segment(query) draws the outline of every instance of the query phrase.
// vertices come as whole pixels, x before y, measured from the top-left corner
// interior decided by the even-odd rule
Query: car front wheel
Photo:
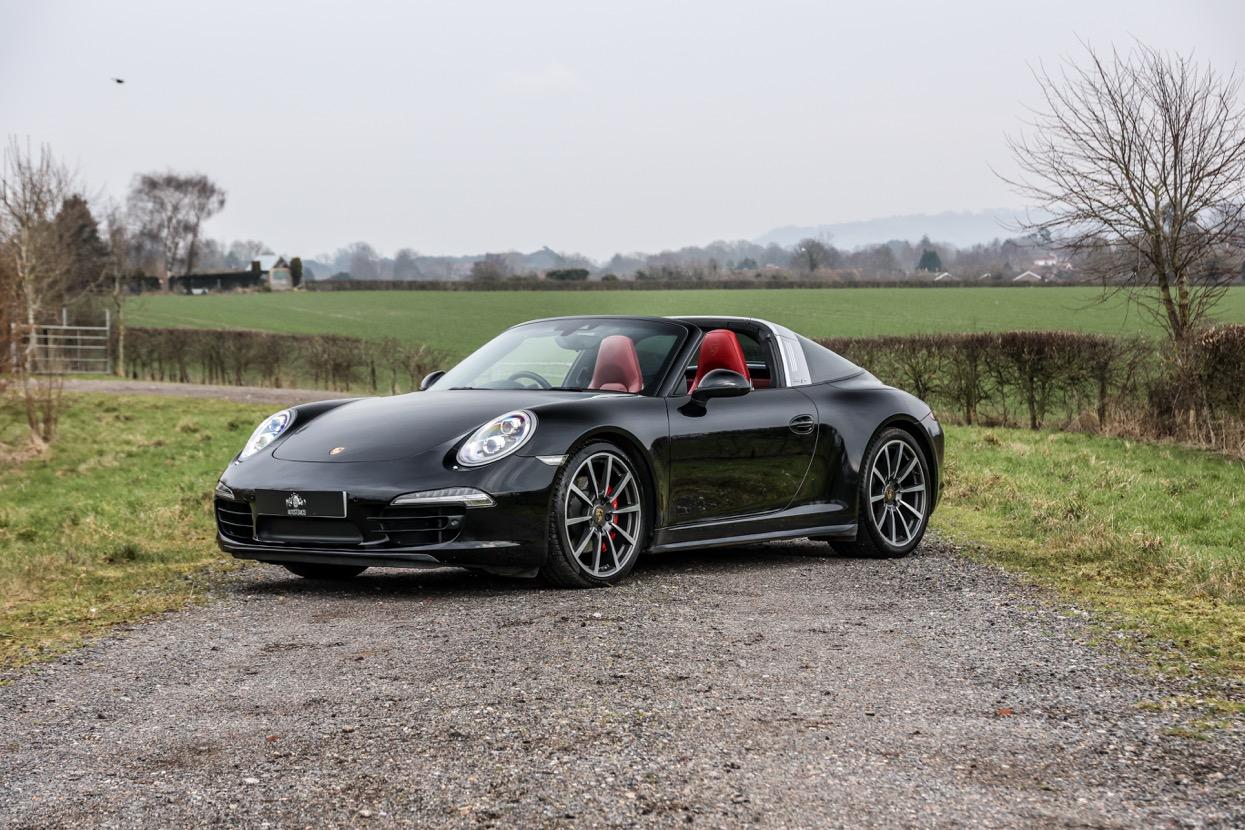
[[[555,483],[553,510],[549,533],[549,555],[540,575],[553,584],[573,588],[599,587],[618,581],[630,571],[646,543],[649,525],[645,481],[627,454],[614,444],[601,442],[591,444],[578,451],[566,462]]]

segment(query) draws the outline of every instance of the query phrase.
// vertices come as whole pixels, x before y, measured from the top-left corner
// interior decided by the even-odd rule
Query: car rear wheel
[[[351,579],[367,569],[362,566],[354,566],[307,563],[290,563],[283,565],[287,570],[296,575],[308,579],[330,581],[339,581]]]
[[[858,494],[859,507],[857,537],[854,542],[830,542],[836,551],[846,555],[885,558],[906,556],[918,546],[925,532],[932,507],[929,464],[924,452],[909,432],[898,428],[888,428],[875,436],[866,452]]]
[[[613,443],[592,443],[578,451],[566,462],[555,481],[553,510],[549,533],[549,555],[540,575],[554,585],[571,588],[599,587],[619,581],[632,569],[647,540],[649,523],[646,482],[626,453]]]

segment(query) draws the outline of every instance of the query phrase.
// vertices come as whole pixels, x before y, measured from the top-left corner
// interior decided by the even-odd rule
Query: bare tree
[[[59,411],[60,387],[53,376],[38,377],[36,326],[55,299],[63,299],[72,264],[72,256],[67,253],[56,220],[57,213],[74,191],[74,178],[69,169],[56,160],[49,147],[43,145],[36,151],[13,138],[5,148],[0,166],[0,244],[9,260],[15,316],[24,329],[21,359],[16,367],[20,375],[31,443],[37,449],[44,449],[54,436]]]
[[[114,328],[116,349],[114,359],[114,374],[121,376],[125,375],[126,340],[125,300],[128,294],[128,282],[130,277],[141,270],[137,265],[139,250],[126,213],[118,205],[110,204],[105,211],[105,242],[107,249],[105,264],[105,278],[110,285],[110,295],[114,317]]]
[[[134,180],[129,196],[130,209],[142,233],[157,243],[161,251],[160,278],[162,287],[167,289],[169,276],[178,271],[188,273],[194,268],[203,223],[221,210],[225,204],[226,192],[203,174],[181,174],[170,172],[140,175]]]
[[[189,233],[185,271],[192,273],[197,260],[200,237],[203,223],[222,210],[226,200],[226,192],[205,176],[195,175],[186,178],[186,184],[190,192],[188,221]]]
[[[504,255],[495,253],[490,253],[472,263],[471,270],[471,280],[478,281],[494,282],[507,278],[511,273],[511,269]]]
[[[261,241],[255,240],[236,240],[229,245],[226,261],[229,266],[245,269],[249,268],[252,262],[257,260],[261,255],[272,252],[267,245]]]
[[[399,280],[411,280],[420,278],[420,270],[416,261],[419,254],[411,248],[402,248],[396,252],[393,265],[394,279]]]
[[[825,267],[835,267],[839,260],[839,254],[837,250],[817,239],[807,237],[796,245],[791,258],[791,266],[805,270],[811,274]]]
[[[1245,244],[1245,113],[1238,100],[1239,76],[1224,76],[1186,56],[1164,53],[1139,43],[1126,54],[1103,55],[1088,47],[1084,65],[1066,61],[1058,72],[1036,71],[1046,108],[1035,111],[1028,133],[1009,138],[1009,146],[1022,172],[1008,183],[1039,206],[1047,218],[1025,224],[1025,231],[1049,233],[1056,245],[1078,260],[1086,273],[1102,281],[1107,295],[1121,293],[1157,318],[1178,347],[1184,347],[1233,279],[1232,264]]]

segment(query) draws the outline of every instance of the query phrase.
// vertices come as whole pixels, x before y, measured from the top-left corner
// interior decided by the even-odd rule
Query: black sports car
[[[843,357],[779,325],[756,319],[713,317],[664,318],[599,316],[537,320],[508,329],[450,370],[425,377],[421,392],[388,397],[323,401],[280,411],[262,423],[221,477],[214,494],[219,546],[235,556],[279,564],[308,578],[348,578],[371,566],[428,567],[451,565],[510,575],[542,576],[560,586],[587,587],[612,583],[628,573],[641,553],[809,536],[860,556],[902,556],[917,547],[938,498],[944,434],[929,407],[911,395],[887,386]]]

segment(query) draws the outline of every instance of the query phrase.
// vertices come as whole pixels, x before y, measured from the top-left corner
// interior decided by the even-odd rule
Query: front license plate
[[[255,494],[256,512],[261,515],[292,517],[346,518],[346,493],[342,491],[257,490]]]

